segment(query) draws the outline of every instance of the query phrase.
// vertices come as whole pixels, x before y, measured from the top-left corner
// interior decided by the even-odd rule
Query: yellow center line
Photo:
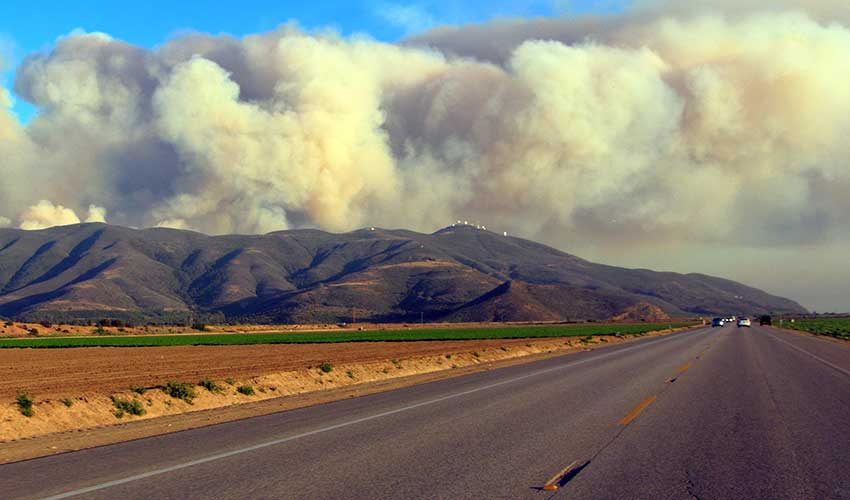
[[[678,375],[679,373],[680,375],[686,371],[691,367],[692,363],[693,362],[689,361],[688,362],[681,366],[678,371]]]
[[[628,425],[632,421],[643,411],[656,400],[656,396],[654,395],[647,398],[639,404],[630,412],[619,421],[619,425]]]
[[[555,483],[564,476],[580,462],[576,460],[561,470],[550,479],[546,482],[543,488],[545,490],[555,490],[559,488]]]

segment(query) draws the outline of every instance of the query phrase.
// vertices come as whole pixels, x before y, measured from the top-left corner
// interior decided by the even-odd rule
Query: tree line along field
[[[137,347],[215,345],[286,344],[319,343],[370,342],[398,342],[421,341],[543,338],[625,335],[640,335],[665,329],[686,327],[695,324],[687,322],[671,323],[570,325],[490,328],[428,329],[369,331],[234,334],[220,334],[206,335],[200,334],[86,337],[60,337],[9,339],[0,339],[0,348],[59,348],[82,347]]]
[[[797,319],[793,322],[785,322],[785,325],[790,328],[815,334],[834,337],[845,340],[850,340],[850,317],[837,318]]]

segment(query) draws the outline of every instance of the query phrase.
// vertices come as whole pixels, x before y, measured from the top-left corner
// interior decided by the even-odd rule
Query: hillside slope
[[[260,235],[208,236],[194,232],[160,228],[140,230],[102,224],[82,224],[35,231],[0,229],[0,316],[28,319],[65,319],[128,318],[150,320],[187,317],[213,313],[230,321],[271,322],[348,322],[354,314],[358,319],[376,321],[438,320],[539,320],[604,319],[645,310],[675,316],[732,313],[805,312],[799,304],[732,281],[696,274],[667,273],[599,265],[525,239],[507,237],[467,226],[449,227],[428,235],[404,230],[365,229],[337,235],[316,230],[293,230]]]

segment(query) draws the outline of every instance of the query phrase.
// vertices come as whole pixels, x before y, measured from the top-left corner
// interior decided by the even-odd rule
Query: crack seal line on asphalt
[[[770,333],[763,332],[769,337],[786,345],[800,352],[845,375],[850,377],[850,371],[840,367],[806,350],[794,345],[791,343],[777,337]]]
[[[683,337],[690,333],[705,333],[711,330],[688,330],[680,334],[667,335],[658,339],[610,352],[606,352],[590,358],[567,363],[555,367],[539,370],[528,374],[410,405],[317,429],[288,437],[276,439],[237,449],[157,469],[123,478],[105,482],[50,496],[42,497],[42,500],[58,500],[101,490],[172,472],[262,449],[322,433],[397,414],[494,388],[591,362]]]

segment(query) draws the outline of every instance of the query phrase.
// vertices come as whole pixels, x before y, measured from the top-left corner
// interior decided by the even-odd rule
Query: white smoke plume
[[[42,200],[23,211],[20,216],[21,221],[20,228],[27,230],[37,230],[57,226],[78,224],[82,221],[73,210],[60,205],[54,205],[50,200]],[[89,223],[106,223],[106,212],[105,208],[94,205],[90,205],[88,215],[84,222]],[[0,221],[0,228],[11,223],[10,219],[3,217]]]
[[[49,52],[31,55],[17,70],[15,92],[40,110],[26,127],[9,112],[5,93],[0,100],[0,213],[30,228],[79,220],[74,212],[96,203],[87,219],[128,225],[190,228],[210,233],[256,233],[298,226],[343,230],[366,226],[392,226],[431,231],[460,217],[483,221],[491,228],[570,247],[576,242],[743,241],[750,245],[789,245],[841,239],[850,227],[850,171],[850,55],[850,28],[838,2],[699,2],[687,10],[669,2],[654,2],[622,14],[582,18],[516,20],[434,30],[395,44],[302,31],[288,24],[272,32],[241,38],[195,34],[181,36],[149,51],[100,34],[76,34],[60,39]]]
[[[106,223],[106,208],[94,205],[90,205],[88,209],[88,214],[85,220],[86,223]]]
[[[28,230],[35,230],[58,226],[76,224],[80,223],[80,219],[73,210],[60,205],[55,205],[46,199],[41,201],[25,210],[21,215],[22,222],[20,228]]]

